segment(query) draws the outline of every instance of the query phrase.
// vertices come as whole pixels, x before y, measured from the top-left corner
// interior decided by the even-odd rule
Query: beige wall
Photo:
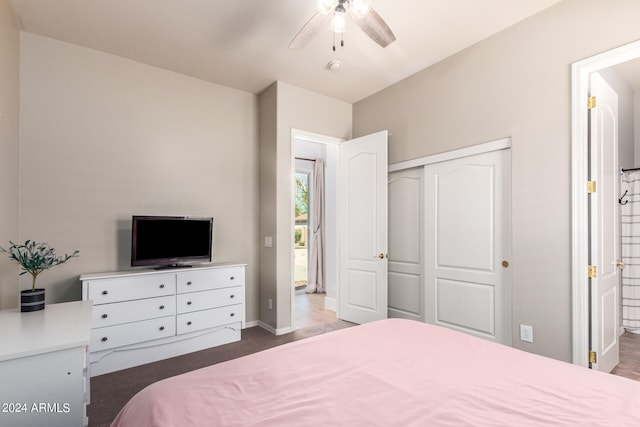
[[[292,269],[293,221],[292,182],[293,184],[291,129],[297,129],[348,140],[351,136],[352,108],[351,104],[322,95],[281,82],[276,82],[260,95],[261,156],[266,155],[269,160],[261,159],[260,179],[261,185],[260,204],[260,261],[261,265],[260,278],[261,287],[260,298],[260,320],[277,330],[285,330],[291,326],[291,291],[293,284]],[[267,234],[273,236],[274,248],[264,248],[264,238]],[[274,189],[266,187],[275,184],[276,201],[274,206],[270,201],[262,201],[273,196]],[[270,297],[274,302],[273,310],[268,310],[267,302]],[[263,153],[266,146],[269,153]],[[268,127],[263,133],[263,126]]]
[[[198,215],[215,217],[214,262],[247,262],[247,321],[257,320],[257,209],[258,107],[255,95],[163,70],[111,55],[27,33],[21,33],[21,146],[20,239],[46,240],[60,251],[80,250],[80,257],[44,273],[39,279],[47,289],[47,302],[55,302],[80,299],[78,276],[83,273],[128,269],[130,253],[130,217],[134,214]]]
[[[570,98],[571,94],[570,67],[571,63],[640,38],[640,3],[636,0],[565,0],[557,5],[354,105],[354,137],[382,129],[391,131],[389,155],[390,163],[416,158],[510,136],[512,140],[513,242],[513,330],[515,347],[567,361],[571,360],[571,227],[571,113]],[[518,340],[519,323],[533,325],[535,342],[529,345]]]
[[[0,246],[6,247],[10,240],[17,241],[19,234],[18,214],[19,162],[19,34],[9,0],[0,0],[0,65],[0,136]],[[9,261],[5,254],[0,254],[0,309],[17,307],[18,301],[18,268],[16,264]]]

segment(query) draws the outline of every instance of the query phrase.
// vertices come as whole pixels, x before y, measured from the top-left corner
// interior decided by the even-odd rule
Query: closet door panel
[[[389,317],[398,317],[424,321],[424,248],[424,167],[417,167],[412,169],[389,173],[389,268],[388,281],[389,309],[388,313]]]
[[[504,149],[431,164],[425,167],[425,318],[426,322],[444,326],[507,345],[511,344],[511,308],[510,263],[511,249],[510,220],[511,216],[510,181],[510,149]]]

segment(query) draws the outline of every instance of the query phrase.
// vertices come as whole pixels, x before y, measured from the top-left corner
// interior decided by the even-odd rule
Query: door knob
[[[503,266],[501,267],[507,268],[509,266],[509,262],[505,260],[503,260],[501,264]]]
[[[614,263],[616,267],[619,267],[617,268],[623,269],[625,265],[624,262],[620,261],[621,260],[616,260]]]
[[[385,254],[383,253],[381,253],[376,256],[373,257],[375,258],[383,259],[385,258]]]

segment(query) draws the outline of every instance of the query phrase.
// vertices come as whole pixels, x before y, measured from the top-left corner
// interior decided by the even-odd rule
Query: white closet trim
[[[393,172],[431,164],[465,157],[510,148],[511,146],[511,137],[501,139],[464,148],[441,153],[420,158],[391,164],[388,169],[389,172]]]

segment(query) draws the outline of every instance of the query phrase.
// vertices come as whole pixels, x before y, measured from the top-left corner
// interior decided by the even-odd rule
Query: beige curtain
[[[313,197],[311,223],[313,227],[311,239],[311,247],[309,265],[308,284],[305,291],[307,293],[325,293],[324,280],[324,161],[316,158],[314,166],[314,175],[310,193]]]

